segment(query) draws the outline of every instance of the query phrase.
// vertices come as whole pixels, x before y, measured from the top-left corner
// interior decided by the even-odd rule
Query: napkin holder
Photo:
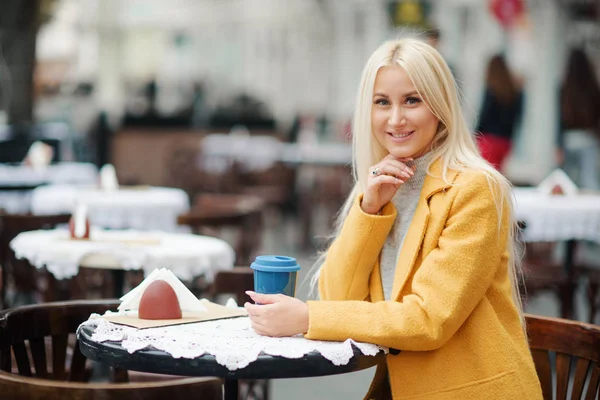
[[[109,321],[116,323],[135,327],[139,329],[183,324],[228,318],[243,316],[248,315],[244,308],[222,306],[211,302],[205,299],[199,300],[185,286],[171,271],[163,268],[154,270],[142,283],[121,298],[122,303],[118,308],[122,313],[116,314],[112,314],[102,317]],[[140,301],[147,287],[156,280],[163,280],[168,283],[172,287],[176,294],[182,311],[182,318],[178,319],[156,319],[152,320],[139,318],[138,313]]]
[[[31,145],[23,162],[26,165],[28,165],[37,170],[42,170],[46,168],[50,163],[54,155],[54,151],[52,147],[40,141],[35,141]]]
[[[537,190],[542,193],[549,195],[565,195],[570,196],[579,194],[579,190],[573,181],[569,177],[562,169],[556,169],[545,179],[538,185]]]
[[[90,240],[90,222],[87,216],[87,208],[84,204],[79,204],[76,209],[69,221],[69,230],[71,239],[78,240]]]
[[[115,168],[112,164],[106,164],[102,166],[99,174],[100,186],[101,190],[108,191],[113,191],[118,190],[119,186]]]

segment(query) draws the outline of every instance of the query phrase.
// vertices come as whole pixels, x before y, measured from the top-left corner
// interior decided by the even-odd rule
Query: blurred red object
[[[551,194],[554,195],[563,195],[565,194],[564,191],[560,185],[555,185],[552,189]]]
[[[76,235],[75,224],[75,218],[72,216],[69,221],[69,230],[71,239],[85,240],[89,240],[90,238],[90,222],[88,218],[86,216],[85,221],[85,229],[84,234],[80,236]]]
[[[511,26],[518,18],[524,11],[524,5],[522,0],[490,0],[490,10],[504,28]]]

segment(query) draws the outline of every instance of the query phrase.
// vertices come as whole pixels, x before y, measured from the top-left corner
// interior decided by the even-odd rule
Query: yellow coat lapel
[[[450,170],[448,172],[447,178],[450,183],[445,182],[442,178],[442,160],[439,158],[431,164],[430,173],[426,175],[420,197],[414,215],[403,243],[397,262],[391,300],[398,300],[399,295],[415,265],[416,259],[423,241],[430,214],[429,201],[432,196],[437,193],[450,187],[458,174],[456,171]]]

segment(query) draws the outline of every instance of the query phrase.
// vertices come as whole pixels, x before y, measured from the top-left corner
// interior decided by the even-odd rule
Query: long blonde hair
[[[499,229],[501,224],[503,210],[507,210],[511,219],[508,239],[509,253],[509,275],[511,279],[513,299],[523,323],[522,303],[519,291],[520,267],[517,244],[517,225],[513,218],[513,204],[510,184],[506,178],[480,156],[477,146],[465,120],[460,104],[458,90],[450,69],[438,51],[429,45],[419,40],[410,38],[385,42],[372,54],[363,70],[355,106],[353,125],[353,155],[352,166],[355,185],[337,216],[333,238],[338,236],[344,221],[357,195],[364,192],[366,188],[369,168],[387,155],[387,151],[374,139],[371,127],[371,110],[375,79],[379,69],[385,66],[398,65],[407,73],[425,104],[440,121],[432,146],[432,160],[441,159],[442,165],[442,179],[449,184],[448,171],[469,169],[482,171],[487,176],[499,216]],[[311,279],[311,289],[316,288],[325,253],[315,263],[315,272]]]

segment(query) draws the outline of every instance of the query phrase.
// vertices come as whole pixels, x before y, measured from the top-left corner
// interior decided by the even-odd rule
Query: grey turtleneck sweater
[[[385,300],[390,300],[398,257],[407,232],[413,217],[421,192],[427,172],[427,167],[432,159],[432,152],[414,160],[415,174],[402,185],[391,200],[397,211],[397,216],[391,231],[382,249],[380,260],[380,269]]]

